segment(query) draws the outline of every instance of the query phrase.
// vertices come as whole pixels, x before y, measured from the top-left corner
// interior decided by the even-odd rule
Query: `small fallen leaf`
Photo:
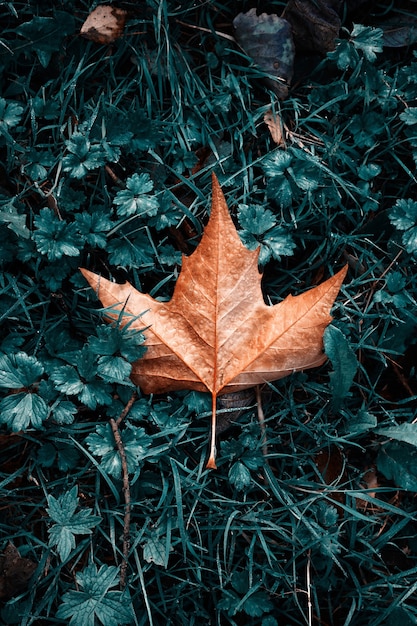
[[[270,108],[264,115],[264,123],[268,126],[272,139],[278,146],[285,147],[285,140],[283,134],[282,119],[276,114],[278,113],[273,113]]]
[[[245,53],[252,58],[259,68],[269,75],[266,79],[279,98],[284,99],[288,94],[288,86],[291,81],[293,73],[294,56],[295,52],[290,23],[277,15],[263,13],[257,16],[255,7],[246,13],[239,13],[233,20],[236,41]]]
[[[124,10],[110,5],[99,5],[89,15],[80,30],[80,34],[84,37],[100,44],[109,44],[122,36],[128,13]]]
[[[265,305],[261,288],[261,275],[258,270],[259,249],[251,251],[242,244],[228,210],[225,199],[216,177],[213,174],[212,212],[200,243],[190,257],[183,257],[182,268],[171,301],[161,302],[136,290],[128,282],[120,286],[85,269],[80,270],[96,292],[103,305],[111,308],[110,318],[117,319],[122,312],[125,323],[131,322],[131,328],[145,329],[147,351],[144,356],[133,364],[131,379],[146,393],[161,393],[184,389],[209,392],[212,396],[212,423],[211,448],[208,467],[215,468],[215,429],[216,398],[221,394],[248,388],[284,377],[293,372],[321,365],[326,359],[323,349],[323,332],[331,320],[330,311],[347,271],[347,266],[322,284],[298,296],[288,296],[281,302],[273,306]]]

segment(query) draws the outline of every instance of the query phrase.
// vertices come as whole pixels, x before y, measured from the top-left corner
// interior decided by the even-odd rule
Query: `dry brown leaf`
[[[272,139],[278,146],[285,147],[285,141],[283,133],[282,121],[280,117],[277,113],[273,113],[273,112],[270,108],[264,115],[264,123],[268,126]]]
[[[114,320],[123,311],[126,322],[140,315],[130,327],[142,329],[147,327],[145,332],[147,351],[143,357],[134,363],[131,378],[145,393],[160,393],[184,389],[211,392],[213,409],[211,447],[208,467],[215,468],[215,415],[216,399],[219,394],[248,388],[281,378],[295,371],[318,366],[325,362],[322,340],[324,330],[331,320],[330,311],[347,271],[347,267],[320,285],[298,296],[288,296],[281,302],[273,306],[265,305],[261,289],[261,275],[258,270],[258,250],[250,251],[242,243],[231,218],[217,178],[213,176],[212,212],[200,243],[192,255],[183,258],[182,269],[170,302],[160,302],[136,290],[128,282],[120,286],[85,269],[81,270],[105,307],[112,307]]]
[[[102,44],[109,44],[122,36],[128,13],[124,10],[110,5],[99,5],[89,15],[81,28],[80,32],[83,37]]]

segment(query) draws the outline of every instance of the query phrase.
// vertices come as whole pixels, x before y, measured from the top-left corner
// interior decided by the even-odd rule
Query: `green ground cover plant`
[[[235,13],[252,9],[281,14],[286,2],[177,2],[166,0],[119,3],[129,16],[122,36],[106,46],[80,36],[81,26],[96,4],[80,0],[0,2],[0,321],[0,624],[37,624],[174,626],[188,624],[275,626],[309,625],[402,626],[417,624],[417,411],[417,204],[415,171],[417,159],[417,60],[413,35],[415,3],[366,2],[344,9],[339,36],[332,51],[317,56],[297,51],[293,83],[287,97],[279,101],[264,74],[230,38]],[[329,360],[319,368],[285,378],[248,397],[238,409],[222,400],[217,471],[206,470],[210,397],[193,391],[147,397],[130,382],[131,363],[144,353],[143,335],[117,323],[109,326],[98,301],[78,270],[81,266],[165,300],[172,295],[183,255],[194,251],[208,217],[211,172],[218,176],[243,242],[252,249],[260,245],[264,289],[272,303],[310,288],[348,263],[350,268],[323,341]],[[276,145],[263,117],[272,114],[283,126],[285,145]]]

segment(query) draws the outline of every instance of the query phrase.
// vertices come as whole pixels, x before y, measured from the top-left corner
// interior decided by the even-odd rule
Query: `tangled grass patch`
[[[85,22],[97,5],[79,0],[52,3],[33,1],[0,4],[0,292],[0,622],[6,624],[37,624],[177,626],[202,622],[215,626],[335,625],[380,626],[415,624],[417,439],[416,414],[417,207],[415,169],[417,158],[417,68],[413,2],[347,2],[342,13],[329,16],[321,35],[299,26],[314,23],[313,2],[297,22],[297,2],[259,2],[251,17],[274,14],[292,24],[280,36],[293,38],[294,59],[283,75],[276,75],[235,36],[236,17],[255,8],[247,2],[197,2],[187,6],[168,0],[120,3],[109,7],[117,26],[96,37],[102,26]],[[195,251],[208,220],[212,172],[219,179],[238,233],[247,249],[258,249],[263,292],[268,305],[278,304],[288,293],[301,294],[348,265],[347,276],[332,311],[333,323],[323,338],[327,360],[317,368],[298,372],[238,397],[217,399],[217,470],[206,470],[211,403],[209,394],[187,389],[147,395],[131,380],[132,364],[146,354],[146,325],[126,323],[120,312],[104,309],[78,269],[82,266],[116,283],[128,282],[160,303],[171,300],[184,257]]]

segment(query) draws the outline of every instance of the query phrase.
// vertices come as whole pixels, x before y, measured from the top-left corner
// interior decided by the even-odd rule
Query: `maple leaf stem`
[[[209,469],[218,469],[215,461],[216,451],[216,405],[217,395],[214,393],[212,393],[212,411],[211,434],[210,453],[206,468]]]

